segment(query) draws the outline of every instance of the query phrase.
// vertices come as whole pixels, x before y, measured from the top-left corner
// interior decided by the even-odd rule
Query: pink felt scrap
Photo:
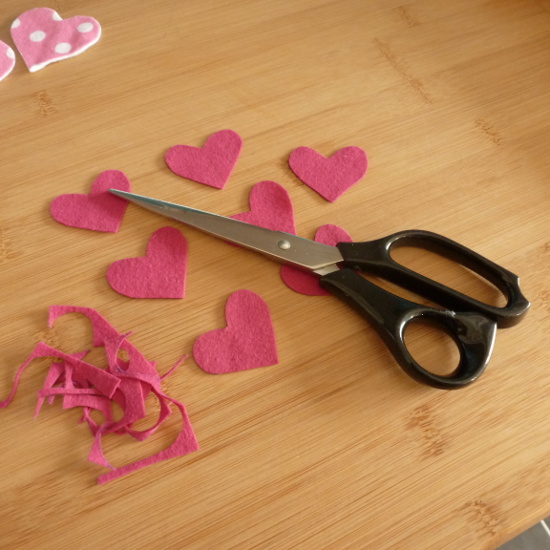
[[[0,81],[7,77],[12,71],[15,65],[15,54],[12,48],[4,42],[0,40]]]
[[[230,216],[233,218],[250,224],[259,226],[273,230],[294,234],[296,233],[293,206],[289,195],[285,188],[273,181],[262,181],[253,186],[249,197],[250,211]]]
[[[147,247],[147,252],[145,257],[121,259],[111,264],[108,268],[106,276],[111,287],[121,294],[134,298],[184,298],[185,288],[188,247],[186,239],[179,230],[173,227],[167,226],[159,229],[150,237]]]
[[[281,266],[281,276],[286,285],[293,290],[304,295],[317,296],[329,295],[330,293],[322,288],[319,283],[319,277],[315,274],[286,265]],[[346,231],[338,226],[331,224],[325,224],[317,230],[314,241],[332,246],[336,245],[340,242],[352,242],[352,239]]]
[[[68,226],[91,230],[116,233],[118,231],[129,202],[109,192],[110,188],[126,191],[131,191],[130,181],[123,172],[116,170],[108,170],[101,173],[93,184],[90,194],[66,194],[55,197],[50,206],[50,210],[53,217],[57,222]]]
[[[7,399],[0,402],[0,408],[6,407],[13,399],[23,372],[33,359],[40,357],[52,357],[62,360],[51,364],[42,389],[38,393],[39,399],[35,416],[46,398],[51,401],[57,396],[63,397],[63,409],[80,407],[83,413],[80,422],[87,422],[94,439],[88,460],[113,470],[99,477],[98,482],[104,483],[160,461],[185,455],[199,448],[184,405],[166,394],[161,387],[161,382],[175,367],[162,377],[157,373],[154,362],[149,361],[140,351],[127,340],[129,334],[121,334],[94,309],[75,306],[51,306],[49,316],[50,328],[58,317],[71,313],[82,313],[91,321],[93,330],[93,342],[95,346],[104,346],[108,364],[104,370],[82,360],[87,352],[67,354],[40,341],[29,357],[17,370],[12,390]],[[102,437],[106,434],[128,434],[140,442],[155,433],[172,413],[172,406],[176,408],[181,417],[181,426],[173,443],[163,450],[141,460],[116,468],[111,465],[102,450]],[[151,426],[137,430],[132,425],[147,415],[145,400],[151,393],[159,402],[158,419]],[[118,403],[124,414],[120,420],[113,420],[112,403]],[[102,414],[103,420],[100,424],[94,420],[91,414],[94,410]],[[125,351],[129,360],[122,360],[119,356],[120,351]]]
[[[242,150],[242,139],[235,131],[227,129],[216,132],[209,137],[202,148],[186,145],[176,145],[170,148],[165,155],[165,159],[168,166],[174,173],[182,177],[219,189],[224,188],[234,168]]]
[[[225,311],[227,327],[202,334],[195,342],[193,349],[193,354],[197,363],[204,371],[214,374],[233,372],[277,364],[278,358],[274,330],[269,309],[264,300],[252,291],[246,290],[240,290],[231,294],[227,302]]]
[[[63,20],[55,10],[48,8],[35,8],[21,14],[14,20],[11,26],[11,35],[30,72],[36,72],[51,63],[79,55],[97,42],[101,35],[101,26],[94,18],[86,16],[76,16]]]
[[[366,152],[359,147],[349,146],[339,150],[328,158],[308,147],[299,147],[292,152],[289,158],[289,166],[298,178],[328,201],[333,202],[352,186],[362,179],[366,173],[368,164]]]

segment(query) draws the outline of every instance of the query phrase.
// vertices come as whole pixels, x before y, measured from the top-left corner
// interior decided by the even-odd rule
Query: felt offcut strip
[[[7,399],[0,402],[0,408],[5,408],[11,403],[16,393],[21,376],[32,360],[41,357],[52,357],[62,361],[52,363],[46,377],[43,388],[38,393],[39,401],[35,412],[36,416],[46,398],[63,397],[63,409],[79,407],[84,411],[80,422],[87,422],[94,439],[88,460],[112,469],[112,471],[99,477],[98,483],[105,483],[160,461],[185,455],[199,448],[184,405],[164,392],[161,386],[161,378],[156,369],[156,364],[148,360],[128,339],[129,334],[121,334],[94,309],[76,306],[51,306],[49,316],[49,327],[58,318],[69,313],[79,313],[86,316],[92,323],[94,346],[104,346],[109,367],[102,369],[84,361],[86,352],[67,354],[40,341],[29,357],[17,370],[13,387]],[[138,440],[143,440],[155,433],[172,413],[173,406],[181,416],[181,426],[174,442],[165,449],[141,460],[119,467],[112,467],[102,450],[102,437],[110,433],[123,435],[127,434]],[[136,421],[145,418],[147,413],[145,401],[151,393],[159,401],[159,416],[152,426],[142,429],[136,429],[132,426]],[[118,403],[123,412],[122,418],[115,420],[112,413],[112,403]],[[98,424],[91,415],[93,410],[101,412],[104,420]],[[118,355],[123,350],[129,359],[123,361]],[[167,376],[182,361],[179,361],[163,378]]]

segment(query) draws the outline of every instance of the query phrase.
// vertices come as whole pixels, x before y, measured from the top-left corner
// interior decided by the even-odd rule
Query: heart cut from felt
[[[330,295],[330,293],[322,288],[319,283],[319,276],[315,274],[292,267],[284,264],[281,268],[281,278],[288,287],[301,294],[312,296],[319,296]],[[314,241],[332,246],[336,246],[340,242],[352,242],[352,239],[346,231],[340,227],[332,224],[325,224],[317,230]]]
[[[231,216],[231,218],[235,219],[254,225],[260,226],[268,229],[295,234],[296,232],[293,207],[290,197],[286,189],[276,182],[267,180],[257,183],[252,189],[249,197],[250,211],[241,213]]]
[[[36,72],[51,63],[79,55],[98,41],[101,35],[101,27],[98,21],[91,17],[85,16],[75,16],[64,20],[55,10],[48,8],[35,8],[21,14],[14,20],[11,26],[11,34],[17,48],[30,72]]]
[[[15,54],[12,48],[4,42],[0,40],[0,81],[7,77],[12,71],[15,65]]]
[[[131,192],[131,183],[123,172],[116,170],[108,170],[101,173],[93,184],[90,194],[66,194],[55,197],[50,206],[50,210],[53,217],[57,222],[68,226],[104,232],[116,233],[119,229],[127,207],[128,201],[112,194],[107,191],[111,188]]]
[[[299,147],[292,152],[289,158],[289,166],[298,178],[328,201],[334,202],[346,191],[365,176],[368,163],[366,152],[359,147],[349,146],[339,150],[328,158],[308,147]]]
[[[185,288],[188,248],[187,241],[180,231],[173,227],[167,226],[157,230],[148,241],[146,257],[128,258],[115,261],[109,266],[106,276],[111,287],[119,293],[132,298],[184,298]]]
[[[182,177],[219,189],[224,188],[234,168],[242,150],[242,139],[235,131],[227,129],[216,132],[209,137],[202,148],[186,145],[175,145],[166,152],[165,159],[168,166],[174,173]]]
[[[231,294],[226,304],[225,313],[228,327],[201,334],[195,342],[193,349],[193,355],[198,365],[207,373],[218,374],[240,371],[277,364],[278,358],[274,330],[268,306],[260,296],[249,290],[240,290]]]

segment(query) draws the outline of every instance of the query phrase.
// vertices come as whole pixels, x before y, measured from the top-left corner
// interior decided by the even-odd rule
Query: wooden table
[[[71,353],[91,345],[90,324],[75,314],[47,328],[47,310],[52,303],[96,307],[120,332],[134,330],[130,340],[165,372],[205,332],[225,325],[224,305],[231,292],[247,288],[262,296],[272,312],[280,360],[277,365],[218,377],[204,373],[191,358],[165,382],[166,392],[185,403],[202,450],[148,468],[102,486],[95,481],[105,469],[86,461],[92,438],[76,410],[63,411],[57,402],[32,420],[37,391],[43,384],[48,362],[40,359],[26,371],[14,403],[0,413],[2,423],[0,544],[3,548],[368,549],[478,549],[495,547],[550,513],[550,352],[548,346],[550,299],[548,215],[550,200],[550,1],[252,0],[58,1],[49,3],[65,18],[90,14],[104,27],[100,42],[81,55],[30,74],[18,54],[15,71],[0,84],[2,135],[0,154],[0,287],[4,293],[0,313],[0,396],[9,394],[15,372],[40,339]],[[310,238],[322,223],[340,224],[357,240],[377,238],[401,229],[420,228],[446,234],[519,274],[532,309],[522,324],[498,332],[493,358],[483,378],[465,390],[446,392],[418,385],[403,374],[371,326],[334,298],[297,295],[280,281],[279,268],[268,260],[180,226],[191,247],[184,300],[139,300],[121,296],[109,287],[104,272],[114,260],[143,255],[150,234],[171,222],[130,205],[118,234],[90,232],[57,224],[48,213],[51,200],[63,193],[87,193],[96,177],[107,168],[125,171],[137,192],[228,215],[247,210],[250,187],[262,180],[277,180],[291,195],[299,234]],[[287,167],[290,151],[307,145],[328,156],[348,144],[365,148],[370,159],[367,176],[332,205],[300,182]],[[173,175],[164,162],[165,151],[174,144],[202,145],[210,134],[228,127],[243,136],[244,150],[223,192]],[[174,423],[143,444],[124,437],[105,438],[106,452],[115,464],[124,464],[166,447],[175,435]],[[466,290],[490,293],[469,275],[424,254],[410,264]],[[414,336],[411,345],[424,361],[438,362],[450,350],[429,334]],[[3,0],[0,37],[11,45],[10,22],[35,3]]]

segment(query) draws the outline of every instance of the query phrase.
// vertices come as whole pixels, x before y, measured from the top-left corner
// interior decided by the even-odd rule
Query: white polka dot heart
[[[0,81],[2,80],[10,74],[15,64],[15,54],[12,48],[7,44],[1,41],[0,42]]]
[[[11,35],[16,46],[30,72],[36,72],[50,63],[73,57],[83,52],[97,42],[101,35],[101,27],[97,20],[87,16],[75,16],[64,20],[55,10],[48,8],[35,8],[21,14],[14,20],[11,26]],[[0,81],[3,77],[4,67],[9,65],[3,57],[10,57],[4,50],[0,41]],[[13,56],[11,67],[6,75],[10,73],[15,61],[15,56]],[[6,45],[11,51],[13,55],[13,50]]]

